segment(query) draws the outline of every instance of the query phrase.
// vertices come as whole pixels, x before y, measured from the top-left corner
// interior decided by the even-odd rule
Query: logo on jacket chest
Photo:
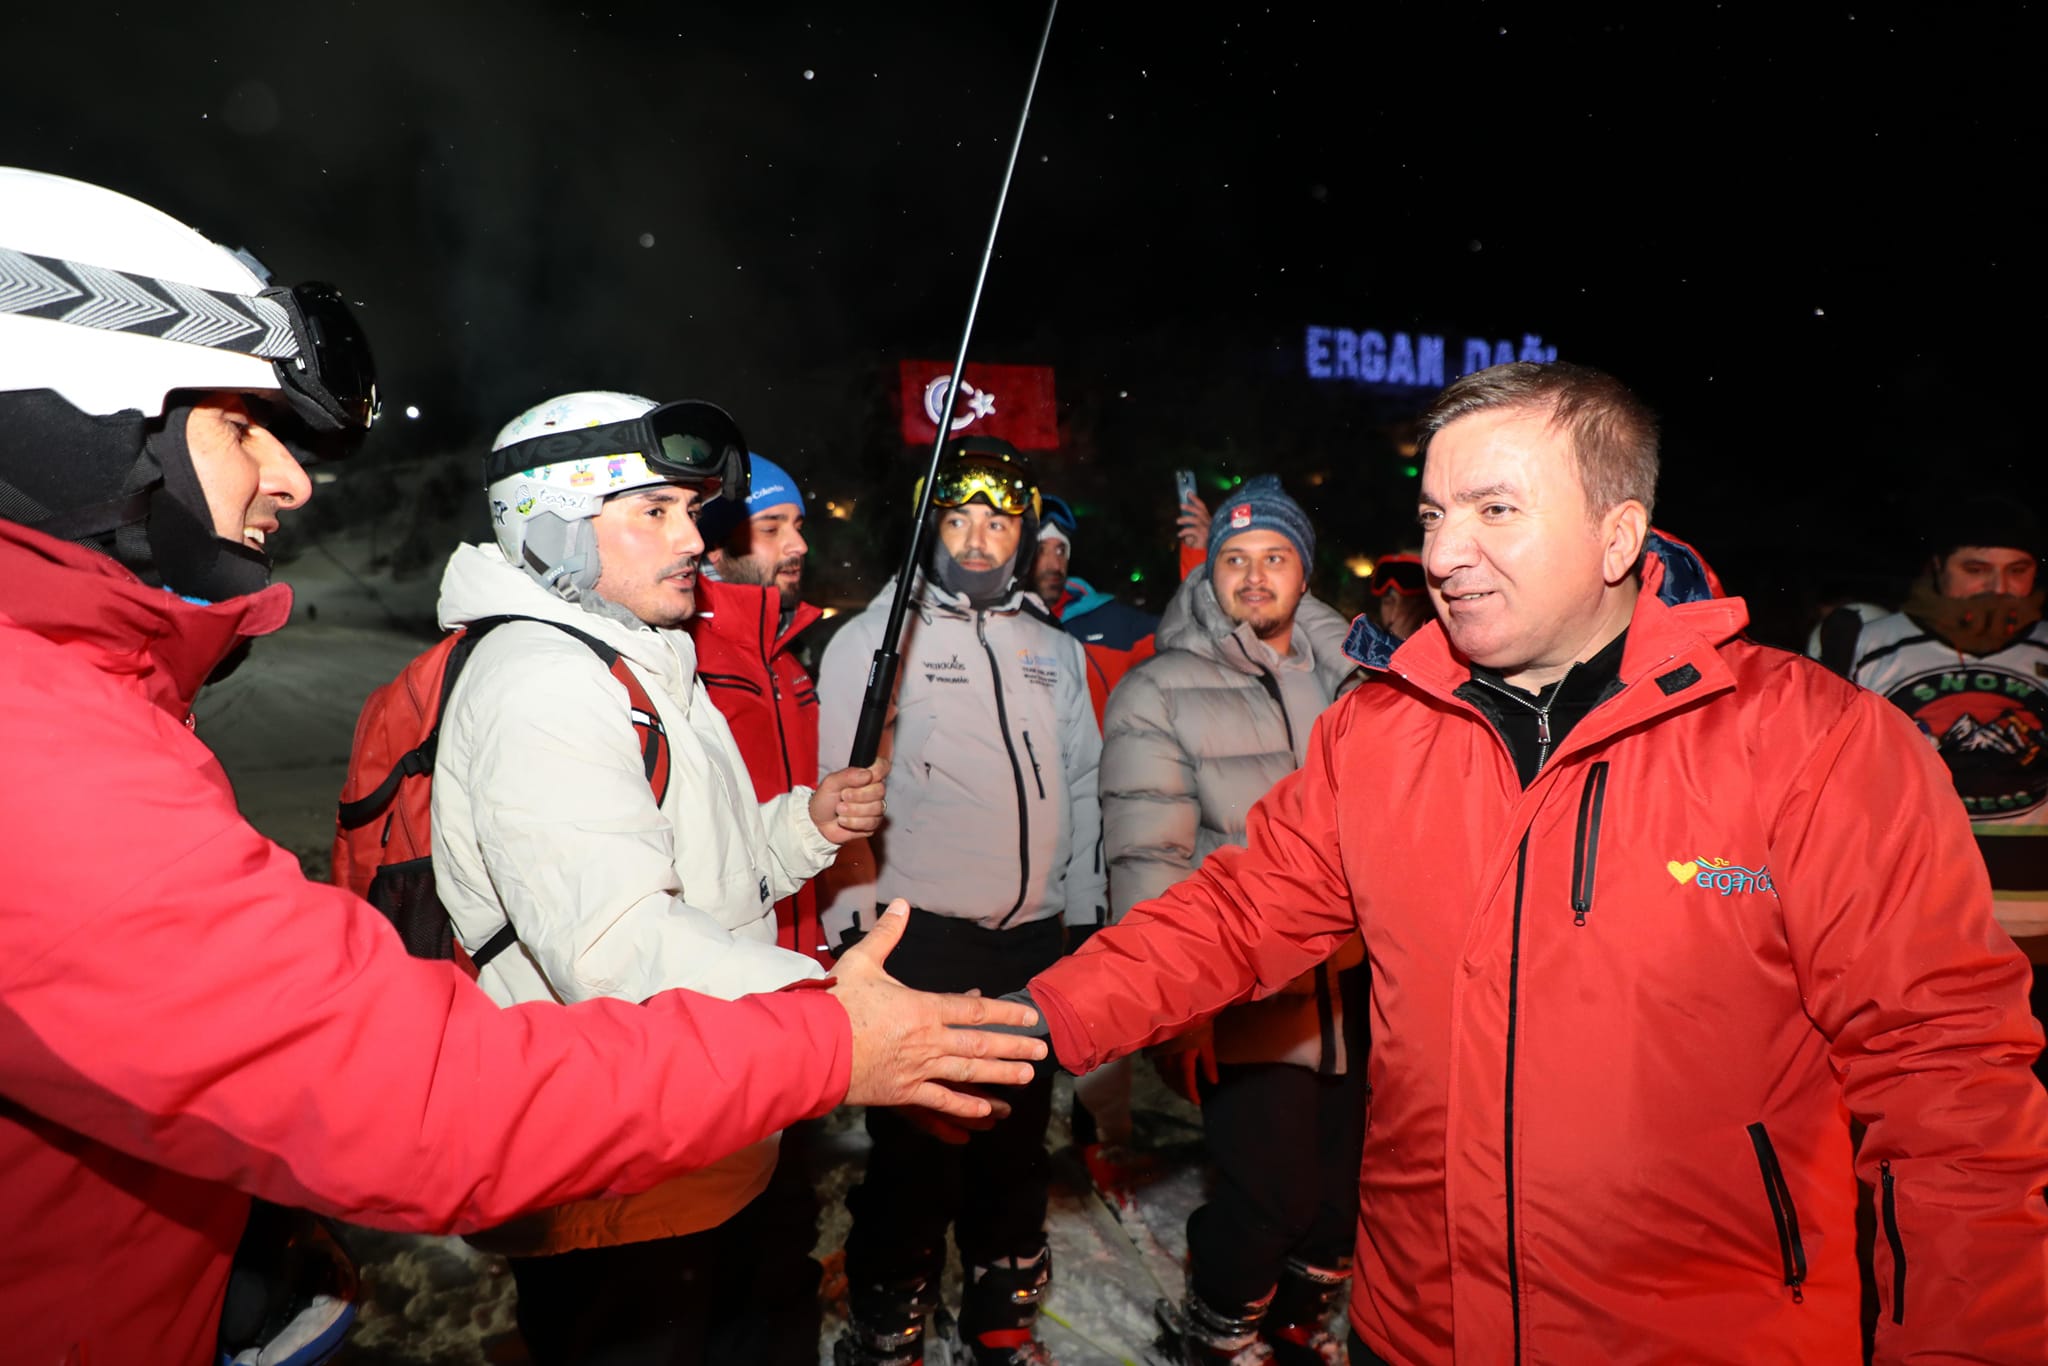
[[[968,667],[955,653],[947,660],[919,660],[919,666],[924,672],[928,684],[966,685],[969,681]]]
[[[1059,674],[1057,657],[1034,654],[1028,650],[1020,650],[1017,654],[1020,670],[1025,680],[1030,683],[1049,688],[1056,686]]]
[[[1682,886],[1689,883],[1699,888],[1714,891],[1723,897],[1740,893],[1776,893],[1766,866],[1747,868],[1723,858],[1701,855],[1685,861],[1673,860],[1667,862],[1666,871]]]

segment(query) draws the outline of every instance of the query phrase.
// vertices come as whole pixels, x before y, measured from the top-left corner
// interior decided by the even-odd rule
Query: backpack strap
[[[601,659],[628,694],[630,717],[641,746],[644,772],[658,806],[665,800],[670,774],[670,752],[665,726],[653,701],[644,686],[618,651],[599,639],[562,623],[549,621],[545,623],[579,639]]]
[[[368,824],[382,814],[396,797],[405,778],[433,773],[442,719],[456,682],[476,644],[492,629],[516,618],[508,616],[496,616],[469,623],[451,650],[444,668],[439,696],[433,714],[432,724],[420,742],[400,758],[377,788],[356,800],[339,802],[338,820],[343,830],[353,830]]]

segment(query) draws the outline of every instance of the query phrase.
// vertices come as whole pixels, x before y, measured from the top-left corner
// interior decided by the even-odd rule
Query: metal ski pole
[[[920,560],[926,520],[966,361],[971,335],[1057,7],[1058,0],[1051,0],[1006,164],[987,239],[975,281],[949,384],[946,389],[928,468],[921,487],[910,541],[896,580],[895,591],[884,632],[873,658],[847,766],[864,769],[875,760],[900,664],[899,648],[910,590]]]

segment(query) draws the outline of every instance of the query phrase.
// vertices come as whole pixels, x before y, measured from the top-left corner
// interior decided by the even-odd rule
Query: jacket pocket
[[[1893,1300],[1891,1317],[1894,1324],[1903,1324],[1907,1269],[1903,1240],[1897,1221],[1895,1182],[1889,1159],[1880,1163],[1881,1181],[1881,1215],[1885,1236],[1891,1251],[1893,1262]]]
[[[1807,1272],[1807,1262],[1800,1233],[1796,1208],[1766,1128],[1761,1122],[1747,1125],[1747,1132],[1754,1148],[1776,1231],[1783,1270],[1783,1283],[1791,1290],[1794,1303],[1803,1303],[1803,1285]]]
[[[1609,769],[1608,761],[1597,761],[1589,769],[1580,800],[1575,837],[1572,882],[1572,904],[1575,926],[1583,927],[1592,908],[1602,816]]]

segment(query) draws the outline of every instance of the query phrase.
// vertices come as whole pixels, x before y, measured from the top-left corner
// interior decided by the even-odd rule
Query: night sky
[[[1208,483],[1278,469],[1320,518],[1326,595],[1341,598],[1342,559],[1411,537],[1413,492],[1399,444],[1419,400],[1306,377],[1306,326],[1447,334],[1541,341],[1622,376],[1665,414],[1666,475],[1656,521],[1699,545],[1752,604],[1765,638],[1794,632],[1817,595],[1902,588],[1918,518],[1943,496],[1993,489],[2040,501],[2032,370],[2040,312],[2039,230],[2021,205],[2039,195],[2038,22],[2024,6],[1861,7],[1418,4],[1174,7],[1066,1],[1056,22],[971,357],[1056,366],[1066,446],[1041,472],[1085,507],[1077,570],[1161,605],[1173,465],[1192,464]],[[0,103],[0,161],[74,175],[130,192],[267,261],[281,279],[332,278],[360,305],[378,351],[388,408],[366,462],[481,448],[505,418],[552,392],[591,386],[718,400],[819,496],[877,494],[819,555],[819,594],[858,600],[880,582],[912,465],[888,407],[896,360],[952,355],[1043,12],[1035,5],[404,4],[16,6]]]

